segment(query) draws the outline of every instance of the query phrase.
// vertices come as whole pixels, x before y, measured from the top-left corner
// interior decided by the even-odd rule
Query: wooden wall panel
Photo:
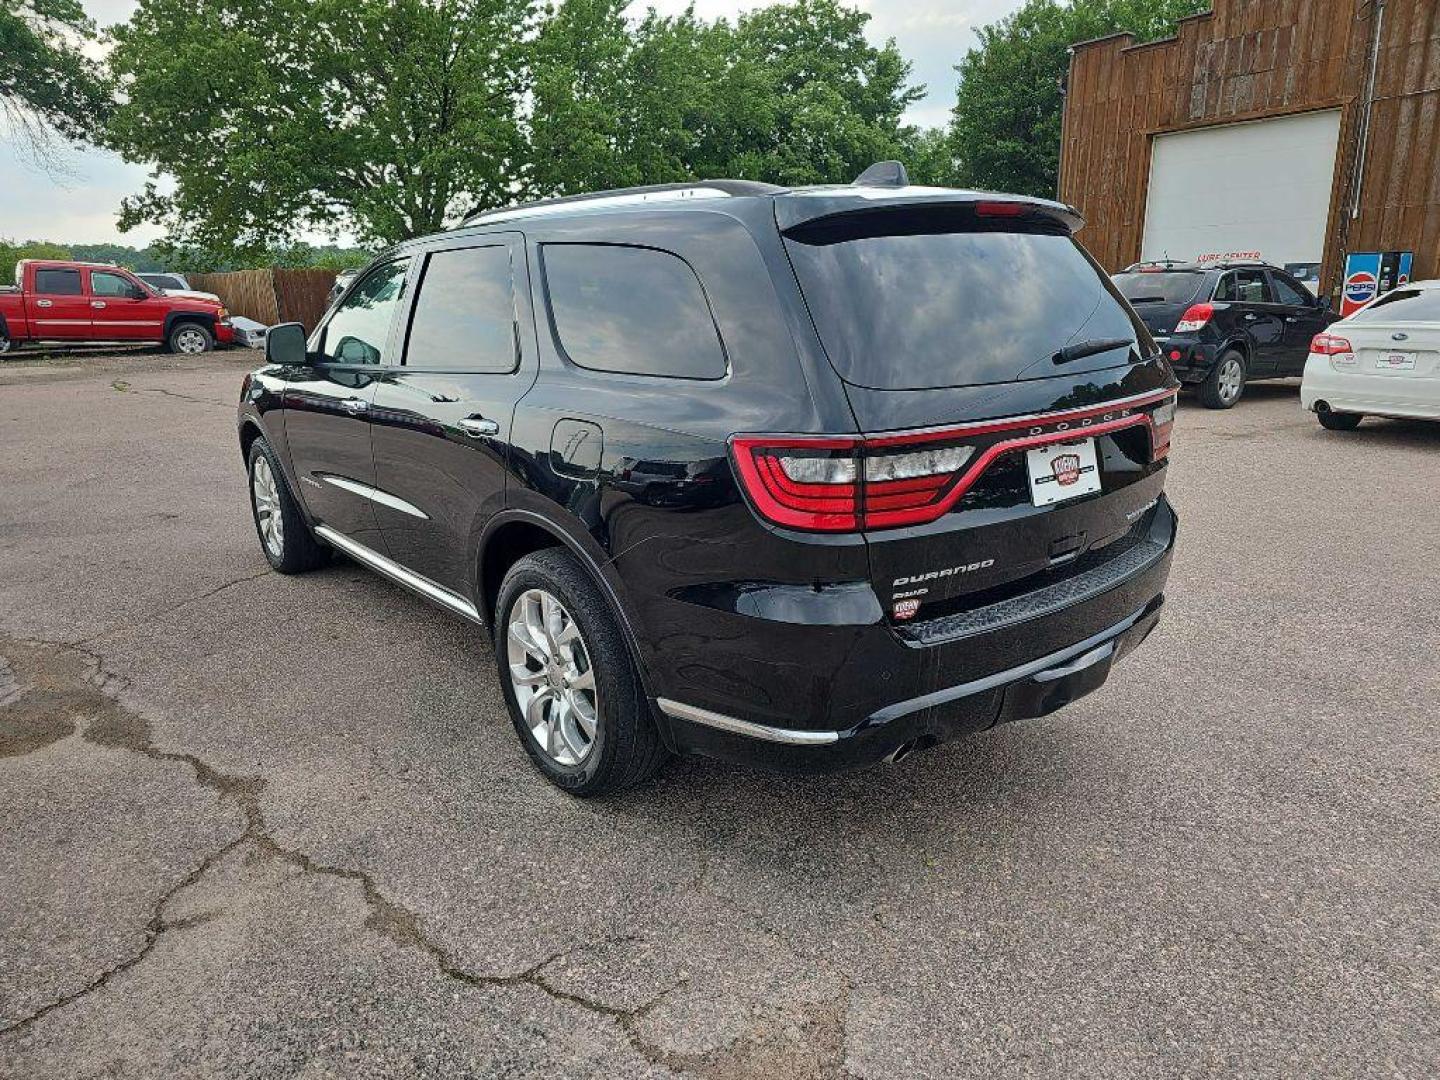
[[[1342,116],[1322,279],[1327,289],[1337,285],[1344,251],[1413,247],[1416,276],[1440,277],[1440,4],[1435,0],[1386,0],[1359,215],[1351,219],[1350,201],[1376,0],[1215,0],[1215,10],[1183,20],[1174,39],[1138,45],[1125,33],[1077,45],[1072,54],[1064,120],[1059,195],[1087,217],[1081,240],[1112,271],[1139,257],[1152,137],[1168,132],[1320,109],[1341,108]]]

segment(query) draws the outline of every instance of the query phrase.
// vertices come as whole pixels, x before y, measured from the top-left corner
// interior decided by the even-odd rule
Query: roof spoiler
[[[869,217],[873,215],[931,210],[943,212],[947,208],[966,208],[981,217],[1008,218],[1016,221],[1045,222],[1053,227],[1058,226],[1073,234],[1083,226],[1083,218],[1073,207],[1051,200],[1012,195],[952,189],[909,186],[899,189],[852,185],[803,191],[774,201],[777,225],[782,233],[825,219]]]

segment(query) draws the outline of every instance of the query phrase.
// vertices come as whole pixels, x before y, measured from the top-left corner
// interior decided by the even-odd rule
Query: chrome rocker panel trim
[[[314,530],[317,536],[379,573],[418,594],[480,625],[484,624],[475,606],[461,596],[410,570],[391,559],[325,525],[317,525]]]

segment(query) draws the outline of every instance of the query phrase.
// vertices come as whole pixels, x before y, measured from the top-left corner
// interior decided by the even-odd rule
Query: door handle
[[[495,420],[479,416],[465,417],[458,421],[458,426],[462,432],[471,437],[487,437],[499,435],[499,424]]]
[[[103,309],[106,307],[106,303],[103,301],[95,300],[91,302],[91,307],[95,309]]]
[[[52,301],[45,299],[36,299],[36,307],[48,308],[52,306]]]
[[[364,412],[368,409],[368,401],[358,398],[349,398],[341,401],[340,406],[343,410],[353,415],[358,415]]]

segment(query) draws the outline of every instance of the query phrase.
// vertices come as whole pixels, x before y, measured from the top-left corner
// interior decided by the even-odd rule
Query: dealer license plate
[[[1389,352],[1380,354],[1376,362],[1377,368],[1389,370],[1411,370],[1415,369],[1416,353]]]
[[[1033,503],[1038,506],[1050,505],[1101,490],[1101,484],[1095,440],[1091,438],[1077,442],[1049,444],[1027,451],[1027,464]]]

